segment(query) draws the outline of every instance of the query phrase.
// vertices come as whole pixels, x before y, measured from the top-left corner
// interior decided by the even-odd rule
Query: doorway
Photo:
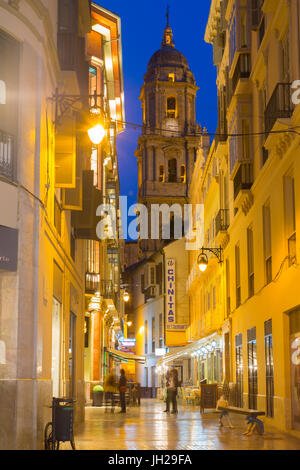
[[[51,369],[52,387],[52,397],[60,397],[60,377],[61,339],[61,303],[53,296],[52,319],[52,365]]]
[[[76,394],[75,386],[76,382],[76,372],[75,374],[76,368],[76,315],[72,312],[70,312],[69,338],[69,397],[74,399]]]

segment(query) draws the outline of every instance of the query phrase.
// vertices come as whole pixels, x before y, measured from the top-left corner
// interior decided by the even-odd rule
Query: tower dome
[[[150,82],[156,80],[169,81],[169,73],[174,73],[176,81],[195,83],[195,79],[194,76],[190,70],[188,62],[185,56],[179,51],[175,47],[172,30],[169,24],[169,18],[164,33],[161,48],[153,54],[148,64],[147,71],[144,77],[145,82]]]

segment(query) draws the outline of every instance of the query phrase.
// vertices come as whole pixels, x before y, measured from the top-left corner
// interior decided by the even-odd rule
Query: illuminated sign
[[[171,324],[167,325],[167,330],[178,331],[185,331],[188,327],[188,325],[186,324]]]
[[[0,226],[0,270],[11,271],[17,271],[18,246],[18,230],[2,226]]]
[[[122,348],[131,348],[136,346],[136,339],[128,338],[129,339],[125,339],[121,338],[123,339],[119,339],[119,343]]]
[[[166,262],[166,306],[167,324],[175,324],[176,320],[175,313],[176,315],[175,308],[175,273],[176,275],[175,268],[175,259],[167,259]]]
[[[155,356],[164,356],[166,353],[166,348],[156,348],[155,351]]]

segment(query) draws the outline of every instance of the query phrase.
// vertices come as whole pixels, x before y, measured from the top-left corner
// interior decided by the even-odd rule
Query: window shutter
[[[55,141],[55,186],[58,188],[76,188],[76,148],[75,125],[75,120],[71,117],[68,116],[63,118],[57,130]]]

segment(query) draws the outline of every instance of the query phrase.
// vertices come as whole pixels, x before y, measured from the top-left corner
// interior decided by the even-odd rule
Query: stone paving
[[[76,449],[81,450],[300,450],[300,440],[293,436],[280,432],[274,428],[266,427],[264,436],[260,436],[256,434],[247,437],[242,434],[245,430],[245,418],[235,415],[231,415],[231,419],[236,429],[222,428],[218,427],[217,413],[206,412],[204,415],[200,415],[199,408],[191,406],[179,407],[178,415],[164,413],[164,402],[144,399],[140,408],[131,407],[126,414],[119,414],[118,407],[114,414],[105,412],[103,408],[87,407],[85,423],[79,425],[75,431],[75,437]],[[66,443],[62,445],[62,449],[66,449],[70,446]]]

